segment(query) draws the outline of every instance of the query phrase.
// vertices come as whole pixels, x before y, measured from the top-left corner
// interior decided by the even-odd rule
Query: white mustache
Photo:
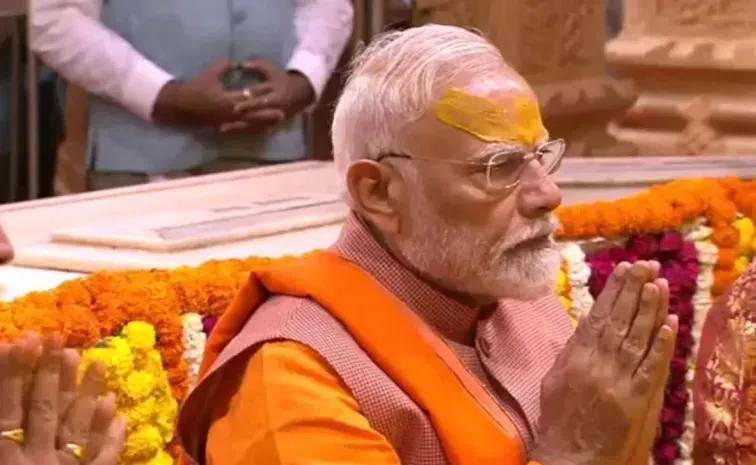
[[[548,216],[523,226],[505,240],[504,250],[508,250],[514,248],[523,243],[528,241],[553,235],[557,230],[559,226],[559,222],[558,217],[554,214],[549,214]]]

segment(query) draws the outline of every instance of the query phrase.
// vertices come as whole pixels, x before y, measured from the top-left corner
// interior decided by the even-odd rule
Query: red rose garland
[[[598,296],[615,266],[622,261],[633,262],[637,260],[655,260],[661,264],[660,277],[668,279],[670,291],[670,313],[678,316],[679,327],[674,358],[671,363],[669,380],[666,388],[664,406],[661,414],[659,434],[653,452],[656,465],[671,465],[679,456],[678,440],[682,437],[689,393],[686,388],[686,376],[689,370],[688,361],[693,345],[691,330],[694,316],[692,298],[695,291],[699,270],[694,242],[687,241],[676,231],[667,231],[659,235],[644,234],[630,238],[624,246],[614,246],[598,250],[588,255],[586,260],[591,268],[591,276],[589,280],[589,289],[594,298]]]

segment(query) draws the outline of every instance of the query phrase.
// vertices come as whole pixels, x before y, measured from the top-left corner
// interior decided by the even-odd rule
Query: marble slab
[[[68,271],[87,272],[104,269],[156,268],[198,264],[207,260],[259,255],[272,257],[300,253],[327,246],[334,241],[347,210],[339,201],[340,188],[332,162],[303,162],[120,189],[0,206],[0,219],[17,251],[14,266]],[[671,157],[663,158],[590,159],[567,159],[554,177],[563,190],[564,204],[613,199],[632,194],[655,184],[677,178],[706,176],[721,177],[727,176],[756,177],[756,157]]]
[[[33,291],[41,291],[51,289],[59,285],[65,281],[83,276],[85,274],[33,268],[29,268],[13,266],[0,266],[0,301],[11,300]]]
[[[88,272],[103,269],[122,269],[148,267],[171,267],[187,264],[197,264],[210,259],[255,255],[276,256],[303,252],[330,244],[338,234],[339,226],[347,214],[347,208],[340,199],[339,187],[331,162],[303,162],[145,185],[15,204],[0,207],[0,219],[16,250],[15,266]]]

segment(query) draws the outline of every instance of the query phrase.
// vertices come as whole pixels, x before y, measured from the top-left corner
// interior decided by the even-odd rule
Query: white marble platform
[[[65,281],[85,275],[80,273],[13,266],[0,266],[0,300],[11,300],[33,291],[40,291],[53,288]]]
[[[289,230],[274,234],[241,234],[238,228],[228,233],[239,237],[208,242],[205,236],[203,246],[179,248],[142,247],[132,239],[127,246],[118,243],[120,230],[134,235],[134,228],[110,227],[116,223],[151,215],[174,215],[177,219],[189,210],[207,209],[211,223],[212,211],[258,201],[283,193],[289,195],[306,192],[329,196],[337,195],[339,187],[332,164],[327,162],[305,162],[272,168],[263,168],[121,189],[0,206],[0,220],[18,252],[13,266],[0,267],[0,299],[10,299],[30,291],[51,288],[65,280],[99,269],[157,268],[199,264],[207,260],[252,256],[278,256],[301,253],[330,245],[337,238],[341,222],[335,217],[296,225],[296,217]],[[555,177],[562,190],[565,204],[616,199],[675,178],[739,176],[746,178],[756,178],[756,157],[722,157],[685,158],[567,159]],[[88,240],[67,237],[65,231],[88,235]],[[151,225],[137,227],[136,235],[143,238]]]

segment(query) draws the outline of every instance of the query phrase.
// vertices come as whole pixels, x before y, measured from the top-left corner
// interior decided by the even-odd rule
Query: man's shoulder
[[[271,297],[258,308],[247,325],[257,334],[269,333],[279,339],[317,338],[322,335],[327,338],[340,337],[350,337],[343,325],[325,308],[312,298],[283,295],[276,295]]]

